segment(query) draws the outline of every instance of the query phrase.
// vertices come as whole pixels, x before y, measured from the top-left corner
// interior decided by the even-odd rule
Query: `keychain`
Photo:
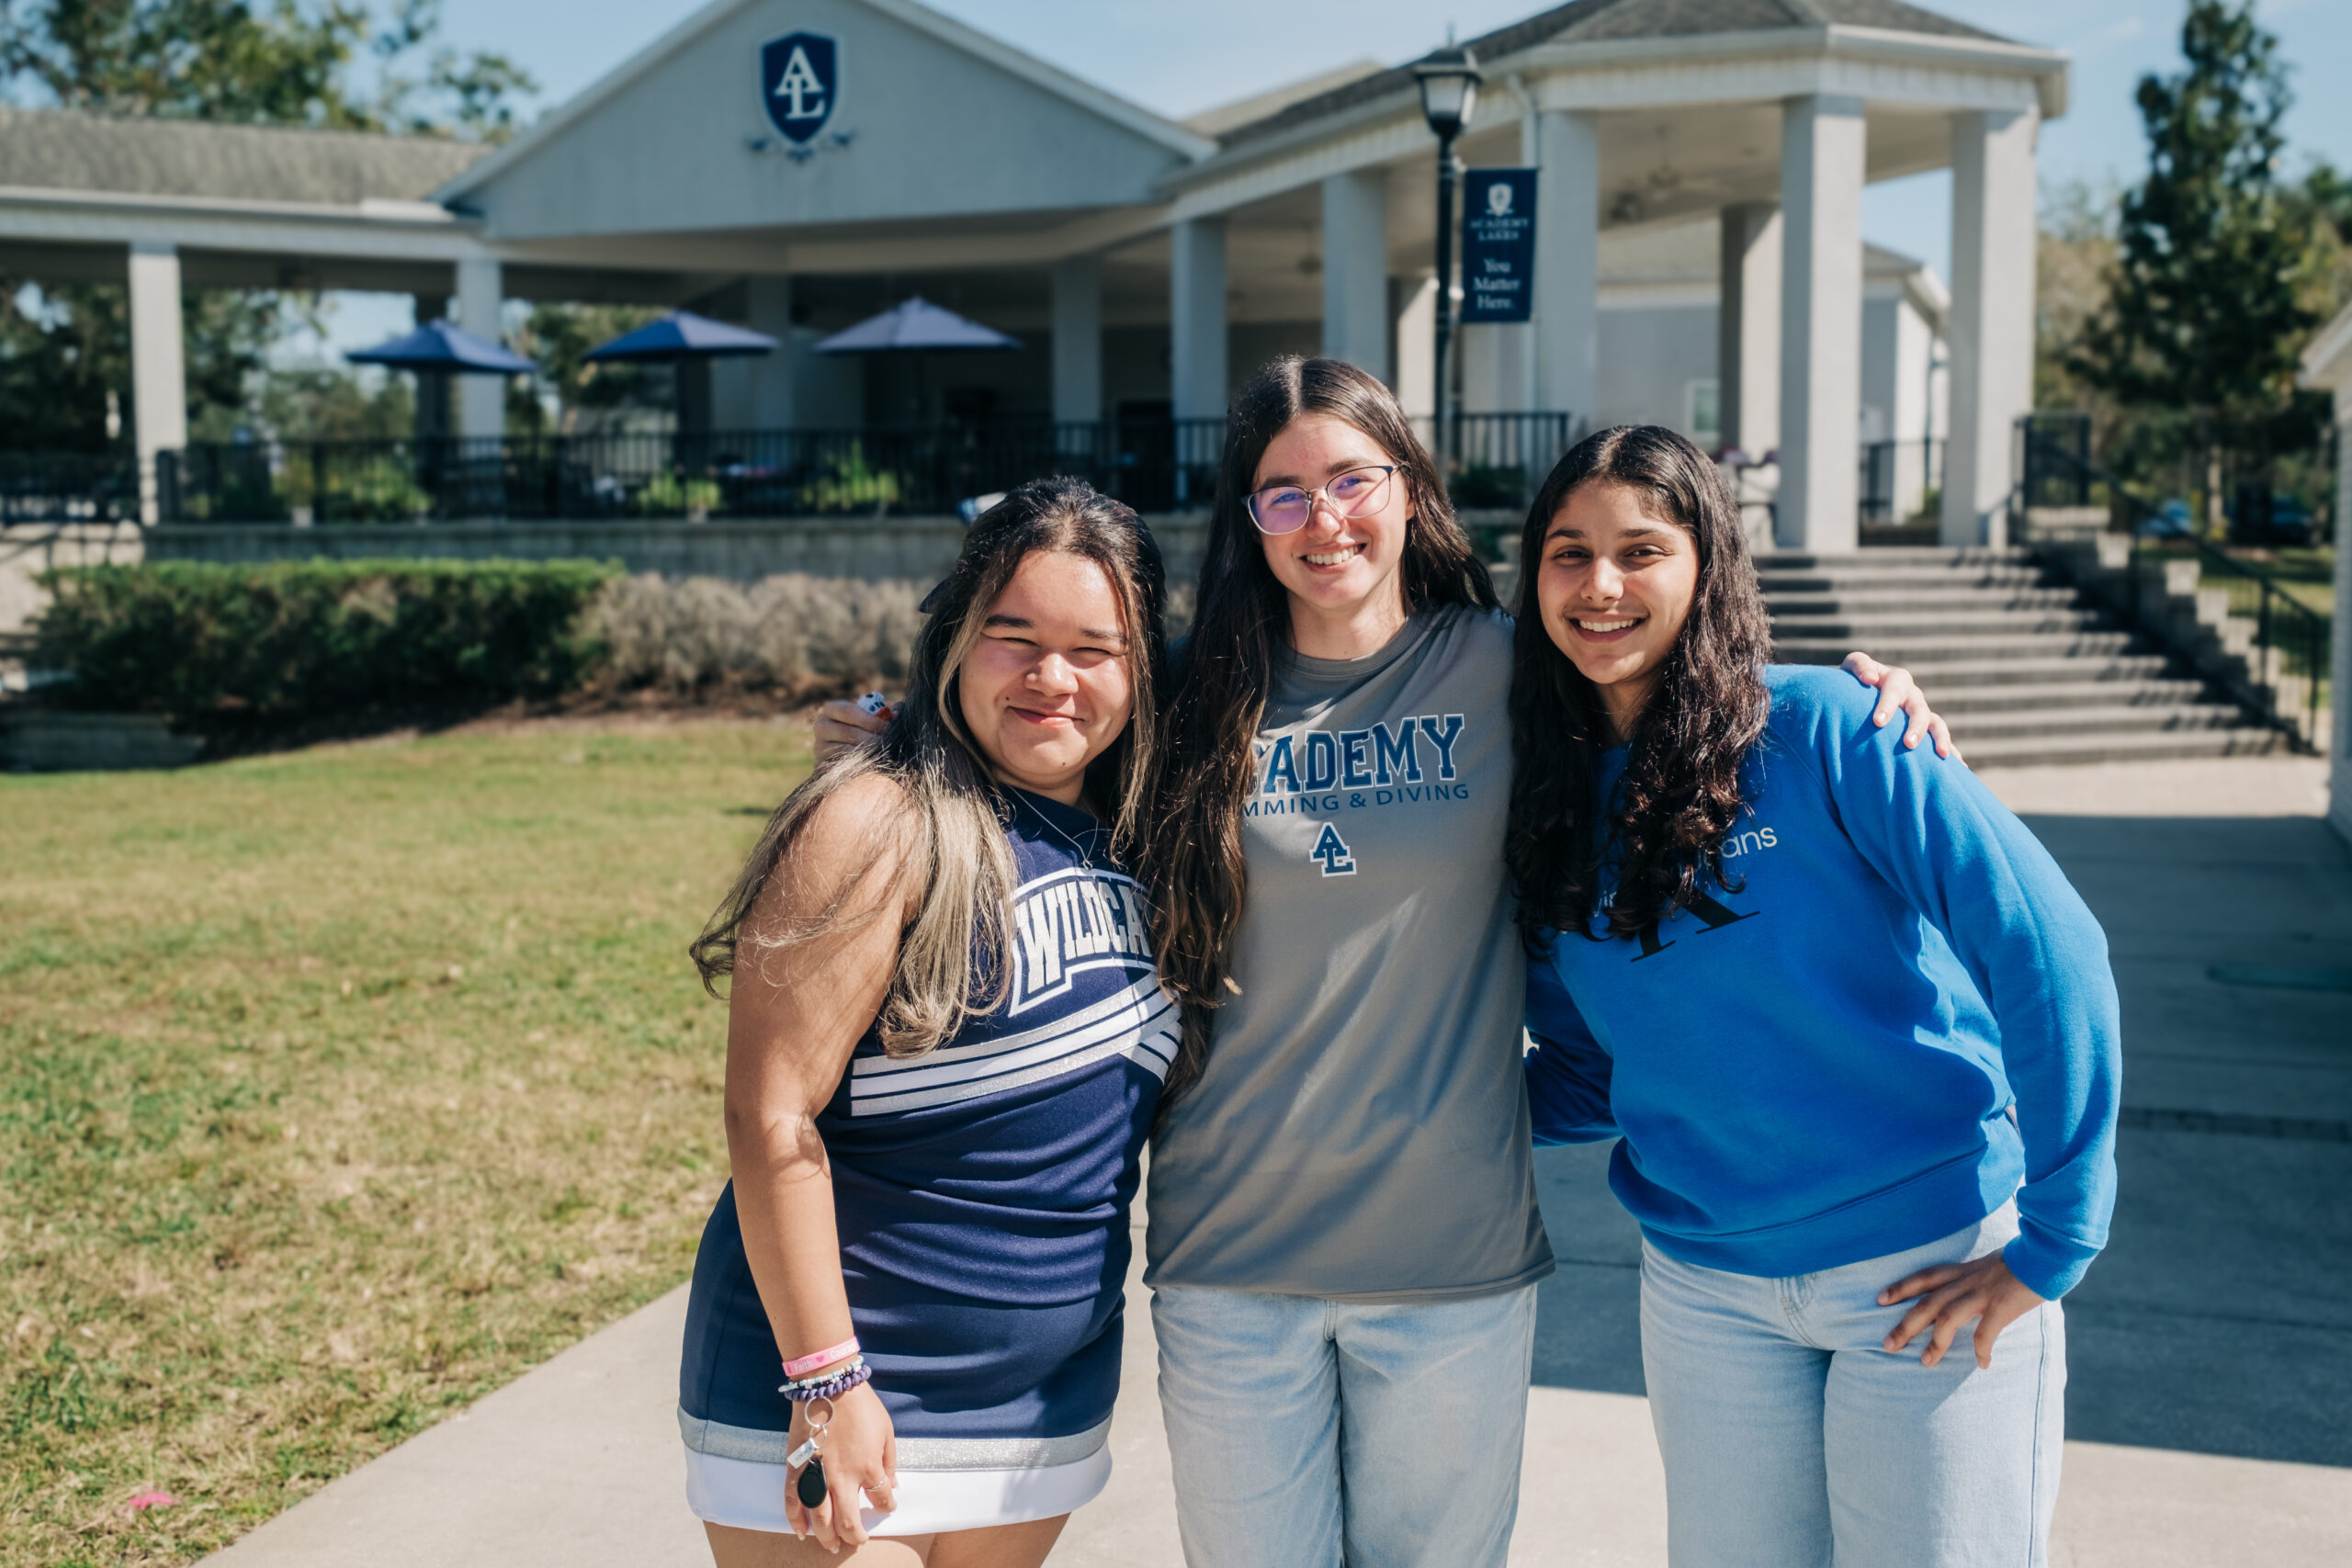
[[[804,1508],[813,1511],[823,1504],[829,1493],[820,1458],[821,1438],[833,1415],[831,1400],[820,1397],[808,1401],[807,1408],[809,1434],[804,1441],[789,1452],[786,1461],[787,1468],[806,1464],[796,1483],[797,1495]],[[818,1415],[820,1404],[823,1408],[822,1416]]]

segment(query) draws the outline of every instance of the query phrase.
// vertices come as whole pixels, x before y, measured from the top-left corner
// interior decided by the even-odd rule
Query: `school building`
[[[510,299],[676,304],[780,338],[778,353],[683,368],[681,416],[722,431],[874,428],[920,423],[1212,421],[1258,363],[1284,351],[1339,355],[1389,379],[1413,412],[1434,406],[1436,147],[1410,65],[1352,64],[1178,123],[909,0],[717,0],[504,146],[0,108],[0,263],[32,276],[127,278],[135,368],[130,414],[142,462],[186,444],[181,294],[208,287],[390,290],[488,336]],[[1536,207],[1531,321],[1463,327],[1453,364],[1464,412],[1673,423],[1708,444],[1778,457],[1773,528],[1784,547],[1850,549],[1868,513],[1905,515],[1937,491],[1945,543],[1998,542],[2012,483],[2012,425],[2031,405],[2037,128],[2066,108],[2067,59],[1895,0],[1577,0],[1468,41],[1486,79],[1457,151],[1470,168],[1532,167]],[[815,341],[916,293],[1020,340],[1017,352],[919,358],[820,356]],[[1861,240],[1862,186],[1944,166],[1952,170],[1951,278]],[[493,378],[462,377],[448,422],[467,437],[501,434],[503,389]]]

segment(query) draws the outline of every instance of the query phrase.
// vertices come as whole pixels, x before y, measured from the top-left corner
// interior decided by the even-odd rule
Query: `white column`
[[[721,433],[786,430],[798,423],[796,347],[792,321],[792,282],[788,275],[753,275],[743,280],[746,299],[741,325],[777,340],[779,346],[770,354],[723,358],[710,362],[711,428]],[[820,425],[830,423],[820,413],[809,423]]]
[[[1521,412],[1531,406],[1525,381],[1532,369],[1526,359],[1524,329],[1516,323],[1476,323],[1462,326],[1456,335],[1454,351],[1459,360],[1460,409],[1465,414]]]
[[[1719,319],[1719,390],[1722,442],[1759,458],[1781,442],[1780,389],[1783,238],[1781,208],[1772,202],[1727,206],[1721,210],[1721,306]]]
[[[1321,185],[1323,317],[1322,354],[1349,362],[1386,381],[1390,376],[1387,264],[1388,181],[1385,170],[1368,170],[1329,175]]]
[[[1090,423],[1102,420],[1103,378],[1101,257],[1093,254],[1062,258],[1053,268],[1051,280],[1052,409],[1056,423]]]
[[[1221,216],[1179,221],[1170,229],[1170,375],[1173,412],[1177,419],[1223,418],[1228,400],[1227,302],[1227,283],[1226,220]]]
[[[2029,111],[1960,113],[1952,121],[1952,301],[1949,315],[1951,435],[1945,465],[1939,540],[1952,546],[2006,543],[2007,504],[2012,483],[2012,434],[2016,421],[2031,409],[2036,267],[2036,114]]]
[[[1589,421],[1597,403],[1600,173],[1597,119],[1589,114],[1549,111],[1540,114],[1536,134],[1538,156],[1535,275],[1533,293],[1534,389],[1544,412],[1570,412]]]
[[[1858,546],[1860,373],[1862,277],[1860,220],[1865,147],[1864,105],[1860,99],[1823,95],[1787,99],[1782,128],[1782,191],[1784,243],[1781,394],[1781,480],[1777,495],[1776,542],[1783,547],[1845,552]]]
[[[155,459],[158,451],[184,449],[187,442],[187,412],[180,265],[174,245],[134,242],[129,251],[128,297],[131,342],[132,402],[135,448],[140,470],[141,520],[151,525],[158,520]]]
[[[500,310],[503,300],[502,265],[496,258],[468,258],[456,264],[458,322],[469,333],[493,342],[502,342]],[[482,374],[469,374],[457,377],[458,432],[461,437],[496,439],[503,434],[505,377]]]
[[[1433,418],[1435,410],[1434,337],[1438,288],[1434,274],[1395,279],[1392,297],[1395,325],[1395,389],[1404,412],[1412,420],[1426,422]]]

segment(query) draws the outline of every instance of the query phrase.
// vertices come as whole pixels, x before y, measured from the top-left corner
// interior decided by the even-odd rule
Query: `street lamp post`
[[[1477,91],[1483,77],[1472,51],[1449,44],[1415,66],[1426,120],[1439,140],[1436,251],[1439,289],[1434,336],[1434,451],[1442,474],[1449,456],[1449,355],[1455,321],[1453,231],[1456,187],[1460,168],[1453,142],[1474,114]]]

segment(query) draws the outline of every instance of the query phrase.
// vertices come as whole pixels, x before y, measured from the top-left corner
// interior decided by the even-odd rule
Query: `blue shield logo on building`
[[[767,115],[779,132],[794,144],[805,144],[817,135],[831,115],[837,90],[837,50],[834,39],[798,31],[765,43],[762,50],[763,96]]]

